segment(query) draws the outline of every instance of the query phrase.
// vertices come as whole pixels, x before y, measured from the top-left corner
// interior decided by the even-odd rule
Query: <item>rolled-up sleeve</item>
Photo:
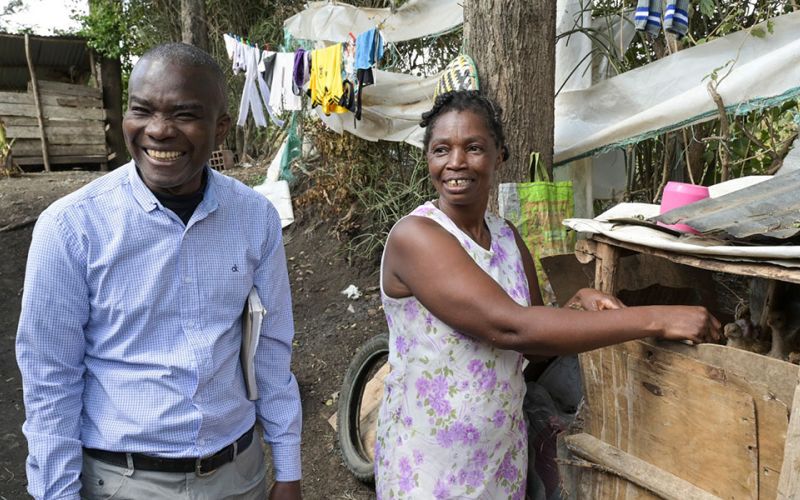
[[[85,345],[84,328],[89,316],[89,299],[85,276],[85,261],[78,240],[59,216],[46,211],[40,218],[34,230],[27,263],[21,312],[16,341],[16,355],[22,377],[26,418],[23,428],[28,444],[27,472],[29,493],[36,498],[57,499],[79,497],[82,462],[82,447],[80,439]]]
[[[267,220],[269,236],[263,247],[262,260],[254,276],[254,282],[266,311],[256,355],[256,374],[259,392],[257,404],[257,414],[265,432],[265,440],[271,447],[276,481],[292,481],[301,479],[300,439],[302,422],[301,406],[298,384],[290,369],[294,331],[291,296],[286,261],[281,232],[280,220],[274,208],[270,207]]]

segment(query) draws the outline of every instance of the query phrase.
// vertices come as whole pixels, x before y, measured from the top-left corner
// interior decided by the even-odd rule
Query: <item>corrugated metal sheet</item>
[[[51,37],[31,36],[30,40],[31,56],[38,75],[47,79],[55,79],[53,74],[60,74],[65,77],[90,73],[89,54],[85,39],[76,37],[58,36]],[[29,80],[29,76],[25,52],[24,35],[0,34],[0,90],[25,90]]]
[[[669,224],[681,223],[689,225],[702,233],[719,235],[724,234],[737,239],[756,239],[763,237],[782,239],[792,238],[800,233],[800,170],[783,175],[779,175],[760,183],[717,198],[711,198],[678,208],[659,216],[656,220]]]

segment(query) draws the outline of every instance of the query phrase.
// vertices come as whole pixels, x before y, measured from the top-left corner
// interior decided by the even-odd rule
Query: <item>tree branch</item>
[[[717,107],[720,120],[720,135],[722,139],[720,142],[719,151],[721,170],[721,182],[728,180],[730,173],[730,166],[728,150],[728,143],[730,139],[729,123],[723,100],[717,91],[713,80],[707,84],[707,89]]]

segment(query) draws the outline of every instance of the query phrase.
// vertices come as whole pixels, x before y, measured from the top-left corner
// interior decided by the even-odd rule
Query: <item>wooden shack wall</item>
[[[105,135],[105,122],[106,114],[103,108],[101,91],[95,88],[58,82],[40,81],[39,88],[50,162],[54,164],[75,163],[99,163],[103,164],[107,162],[107,149]],[[28,92],[0,92],[0,117],[6,125],[8,138],[14,140],[12,151],[14,161],[20,165],[43,165],[40,133],[32,91],[29,85]]]

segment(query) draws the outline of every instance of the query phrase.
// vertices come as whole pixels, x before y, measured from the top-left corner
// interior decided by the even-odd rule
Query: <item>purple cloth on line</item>
[[[300,95],[304,84],[308,79],[308,73],[306,70],[304,62],[305,60],[305,50],[301,48],[296,51],[293,66],[293,93],[296,95]]]

